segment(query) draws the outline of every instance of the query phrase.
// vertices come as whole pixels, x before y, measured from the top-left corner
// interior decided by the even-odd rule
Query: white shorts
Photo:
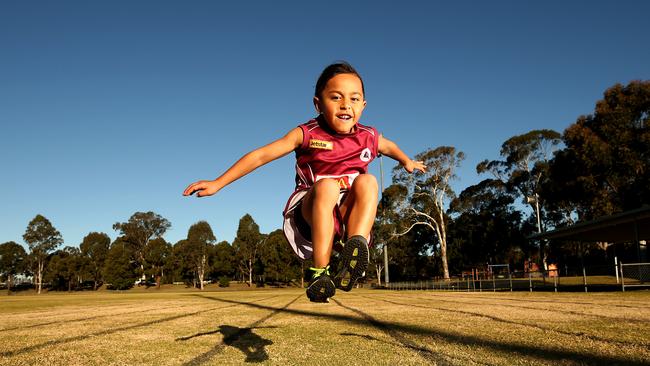
[[[309,190],[300,190],[295,192],[289,197],[283,213],[284,220],[283,225],[283,231],[286,238],[296,255],[303,260],[311,258],[313,254],[313,246],[311,240],[311,229],[306,221],[302,216],[300,208],[303,199]],[[340,239],[344,238],[345,226],[338,206],[344,201],[348,191],[341,191],[338,202],[333,211],[334,223],[334,243],[338,243]]]

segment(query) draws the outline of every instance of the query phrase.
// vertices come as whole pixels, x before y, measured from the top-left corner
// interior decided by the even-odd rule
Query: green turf
[[[464,292],[355,290],[349,293],[339,292],[330,304],[311,304],[299,289],[255,291],[207,292],[196,291],[53,294],[0,297],[0,365],[122,365],[126,364],[175,365],[235,365],[250,362],[279,365],[303,364],[308,365],[412,365],[429,364],[452,365],[570,365],[594,364],[650,365],[650,291],[604,293],[468,293]]]

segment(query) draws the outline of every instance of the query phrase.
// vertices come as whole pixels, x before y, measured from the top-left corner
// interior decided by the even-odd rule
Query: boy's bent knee
[[[373,175],[369,174],[362,174],[357,177],[354,181],[352,188],[355,189],[359,189],[365,192],[370,191],[378,191],[378,186],[377,179]]]
[[[338,200],[339,193],[340,191],[338,183],[335,179],[326,178],[318,181],[313,185],[313,192],[315,196],[324,197],[330,197],[334,198]]]

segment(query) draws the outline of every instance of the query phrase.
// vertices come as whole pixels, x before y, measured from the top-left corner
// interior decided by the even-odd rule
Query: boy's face
[[[314,104],[318,112],[322,114],[328,126],[338,133],[345,134],[352,133],[356,124],[360,119],[366,104],[363,93],[363,89],[361,81],[355,74],[338,74],[329,80],[319,97],[314,97]]]

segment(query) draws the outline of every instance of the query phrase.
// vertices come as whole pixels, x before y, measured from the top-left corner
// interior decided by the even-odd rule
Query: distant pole
[[[385,285],[388,286],[389,282],[388,258],[388,247],[385,239],[383,245],[384,265]],[[383,215],[384,213],[384,207],[383,194],[384,190],[383,169],[383,155],[380,155],[380,177],[381,191],[382,223],[384,219]]]

